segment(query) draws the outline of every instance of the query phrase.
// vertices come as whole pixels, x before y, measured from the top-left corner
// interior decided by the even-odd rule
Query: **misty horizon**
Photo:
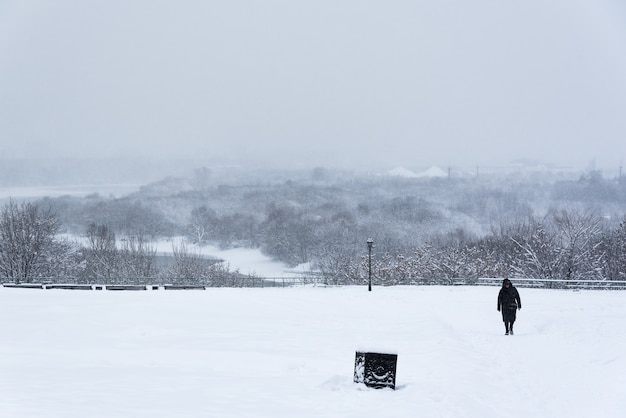
[[[536,2],[449,2],[399,1],[383,4],[356,2],[189,2],[172,4],[137,1],[129,3],[86,3],[63,0],[52,2],[5,1],[0,8],[0,158],[125,158],[156,161],[178,159],[278,167],[395,167],[504,166],[520,161],[579,169],[618,170],[626,156],[626,57],[622,50],[626,40],[626,6],[617,0]]]

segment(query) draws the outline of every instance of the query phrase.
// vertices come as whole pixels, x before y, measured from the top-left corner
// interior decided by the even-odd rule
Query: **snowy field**
[[[506,336],[496,305],[498,287],[376,287],[368,293],[366,287],[233,289],[220,288],[203,291],[153,291],[131,292],[44,290],[0,288],[0,316],[3,320],[0,344],[0,416],[13,418],[180,417],[480,417],[626,417],[626,374],[625,293],[620,291],[569,291],[520,289],[523,307],[518,316],[515,336]],[[398,352],[397,389],[374,390],[352,382],[355,351],[360,349]]]

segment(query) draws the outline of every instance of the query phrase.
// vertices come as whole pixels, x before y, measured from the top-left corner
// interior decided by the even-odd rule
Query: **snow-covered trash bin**
[[[382,353],[357,351],[355,356],[354,379],[354,383],[364,383],[366,386],[374,388],[390,388],[395,390],[395,385],[397,361],[397,354],[393,353]]]

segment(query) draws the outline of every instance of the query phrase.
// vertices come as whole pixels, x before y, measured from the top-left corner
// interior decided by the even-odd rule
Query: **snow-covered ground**
[[[206,246],[202,248],[201,253],[222,259],[229,265],[231,271],[238,269],[241,274],[271,278],[296,277],[310,272],[310,263],[305,263],[292,268],[265,255],[259,249],[243,248],[237,248],[222,250],[214,246]]]
[[[187,248],[189,252],[198,253],[206,256],[220,259],[227,263],[231,272],[238,269],[241,274],[271,278],[295,277],[311,271],[310,270],[310,263],[305,263],[294,268],[290,268],[284,264],[265,255],[258,249],[246,248],[235,248],[223,250],[216,246],[212,245],[197,246],[192,244],[188,244]],[[182,237],[172,237],[174,238],[160,240],[155,243],[156,251],[161,254],[171,254],[174,247],[179,248],[184,240]]]
[[[626,417],[626,335],[623,330],[626,317],[625,291],[569,291],[520,289],[524,309],[519,312],[515,336],[506,336],[496,307],[497,287],[374,287],[371,293],[364,287],[301,287],[293,288],[235,289],[219,288],[202,291],[150,291],[130,292],[45,290],[0,288],[0,416],[13,418],[182,417],[478,417]],[[352,383],[355,351],[361,349],[398,352],[397,390],[376,390]]]

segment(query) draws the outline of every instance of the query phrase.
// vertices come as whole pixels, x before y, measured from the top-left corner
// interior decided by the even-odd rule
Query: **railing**
[[[97,284],[73,283],[69,280],[61,283],[62,279],[52,280],[44,280],[40,283],[4,283],[4,287],[13,288],[57,289],[76,290],[203,290],[218,287],[241,288],[271,288],[305,286],[325,286],[360,285],[367,286],[367,282],[357,283],[332,283],[320,276],[303,276],[299,277],[280,277],[272,278],[246,277],[222,279],[216,279],[208,284],[172,284],[149,280],[144,278],[136,281],[128,280],[124,283]],[[522,278],[511,278],[515,287],[526,288],[560,289],[626,290],[626,281],[592,280],[557,280]],[[394,286],[398,285],[421,286],[501,286],[503,278],[442,278],[438,279],[406,278],[401,278],[382,280],[373,278],[373,286]]]
[[[514,278],[510,279],[516,287],[538,288],[555,289],[590,289],[613,290],[626,290],[626,281],[600,280],[570,280],[548,279]],[[487,278],[475,279],[475,284],[482,285],[501,286],[503,279]]]
[[[325,280],[320,277],[306,277],[285,277],[267,278],[255,277],[217,278],[206,284],[199,283],[193,284],[193,280],[189,280],[184,284],[165,283],[161,280],[152,280],[145,278],[120,280],[113,283],[79,283],[75,280],[66,278],[60,279],[37,279],[38,283],[5,283],[0,286],[12,288],[50,289],[79,290],[202,290],[219,287],[238,288],[272,288],[302,286],[326,286]]]

